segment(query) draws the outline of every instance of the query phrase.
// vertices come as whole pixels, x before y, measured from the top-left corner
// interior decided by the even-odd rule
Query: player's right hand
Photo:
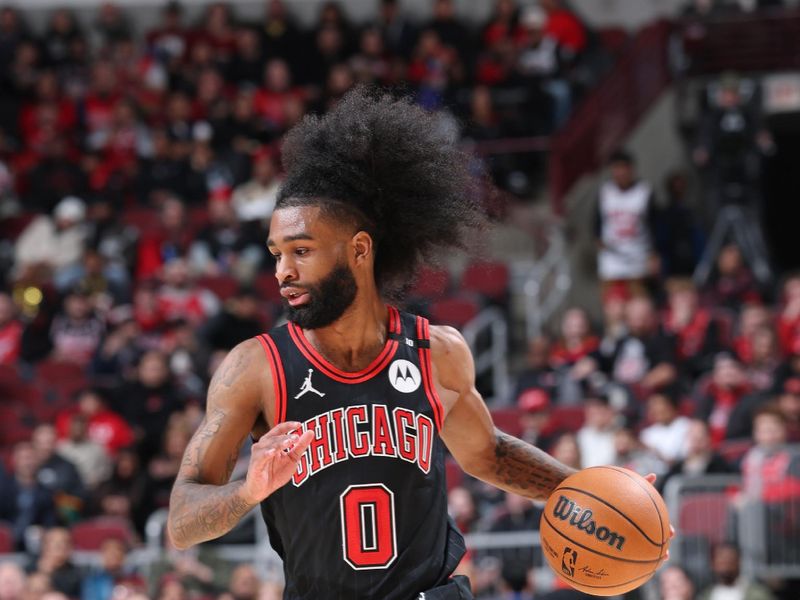
[[[266,433],[252,446],[250,460],[246,477],[241,492],[245,500],[250,504],[257,504],[288,482],[297,468],[298,462],[315,435],[312,431],[306,431],[299,435],[293,431],[300,431],[301,422],[286,422],[278,425]]]

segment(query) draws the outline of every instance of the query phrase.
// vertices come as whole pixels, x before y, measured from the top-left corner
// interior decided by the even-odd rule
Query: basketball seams
[[[660,544],[662,548],[669,540],[665,538],[664,531],[664,525],[660,511],[656,502],[650,492],[648,488],[624,469],[609,465],[599,468],[608,468],[624,475],[635,482],[640,488],[644,489],[654,508],[658,516],[658,520],[661,533],[662,542]]]
[[[548,518],[546,513],[543,513],[542,518],[553,531],[571,543],[582,548],[587,551],[593,554],[614,560],[622,562],[638,564],[643,564],[658,563],[663,560],[663,555],[656,559],[646,560],[639,560],[617,557],[599,551],[584,545],[570,538],[560,531],[555,526]]]
[[[624,513],[603,499],[591,493],[579,488],[561,486],[552,492],[554,493],[560,490],[571,490],[586,495],[603,504],[618,514],[631,524],[651,545],[661,548],[663,547],[663,543],[659,543],[654,541],[632,520]]]

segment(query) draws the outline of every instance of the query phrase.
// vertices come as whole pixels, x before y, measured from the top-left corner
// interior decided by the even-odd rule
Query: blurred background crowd
[[[158,26],[141,29],[129,10],[108,1],[80,20],[68,9],[53,9],[37,28],[18,7],[0,7],[0,551],[0,600],[280,598],[281,574],[220,548],[258,540],[258,527],[248,522],[220,543],[180,552],[170,546],[159,522],[188,440],[202,418],[206,386],[228,349],[281,321],[280,299],[264,241],[281,178],[280,137],[306,114],[324,112],[357,83],[376,84],[408,93],[429,110],[443,110],[442,121],[498,187],[484,201],[500,235],[512,235],[519,214],[540,210],[548,175],[547,149],[614,69],[629,58],[631,36],[621,27],[594,28],[562,0],[496,0],[483,23],[459,11],[455,0],[433,0],[423,18],[396,0],[379,0],[365,22],[352,21],[345,2],[323,2],[313,23],[296,21],[290,2],[267,0],[256,20],[238,17],[236,3],[212,3],[190,18],[176,1],[156,8]],[[497,424],[577,468],[610,463],[657,474],[661,491],[672,478],[716,473],[739,477],[713,524],[719,532],[693,555],[681,553],[643,598],[797,598],[791,574],[756,583],[741,574],[737,508],[755,502],[769,511],[770,557],[800,567],[800,455],[790,444],[800,443],[800,277],[785,258],[774,260],[763,229],[765,164],[781,149],[761,111],[760,94],[748,76],[726,73],[703,82],[695,120],[676,124],[686,155],[661,183],[639,175],[636,154],[620,149],[603,157],[608,176],[592,190],[593,208],[578,242],[591,245],[596,266],[587,278],[573,268],[573,280],[588,279],[591,293],[564,299],[545,326],[520,334],[514,261],[503,253],[472,258],[458,269],[429,268],[410,289],[407,305],[439,322],[466,328],[489,306],[511,323],[509,394],[486,388]],[[541,557],[532,543],[494,550],[476,543],[463,564],[480,599],[572,598],[551,578],[541,578]],[[541,508],[469,478],[448,462],[449,511],[466,534],[536,531]],[[753,13],[781,19],[792,11],[779,1],[730,2],[695,0],[674,14],[666,47],[675,77],[698,63],[693,51],[709,22]],[[246,447],[233,477],[248,465]]]

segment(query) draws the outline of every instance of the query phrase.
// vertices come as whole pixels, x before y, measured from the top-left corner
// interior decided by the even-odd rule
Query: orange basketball
[[[543,553],[554,572],[574,588],[586,593],[602,596],[618,595],[638,587],[650,579],[666,557],[670,535],[670,527],[667,509],[661,497],[647,480],[630,470],[611,466],[599,466],[585,469],[565,479],[549,498],[541,518],[540,531]]]

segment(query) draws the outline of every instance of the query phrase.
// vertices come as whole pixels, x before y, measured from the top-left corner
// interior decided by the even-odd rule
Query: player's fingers
[[[275,437],[280,437],[300,428],[302,424],[295,421],[289,421],[278,424],[266,433],[259,439],[258,443],[260,443]]]
[[[670,526],[670,538],[672,538],[674,537],[676,532],[675,533],[675,529],[671,524]]]
[[[286,456],[295,462],[299,461],[302,455],[314,439],[314,431],[306,431],[287,449]]]
[[[657,478],[657,475],[653,473],[650,473],[645,476],[645,479],[652,485],[654,485]]]

